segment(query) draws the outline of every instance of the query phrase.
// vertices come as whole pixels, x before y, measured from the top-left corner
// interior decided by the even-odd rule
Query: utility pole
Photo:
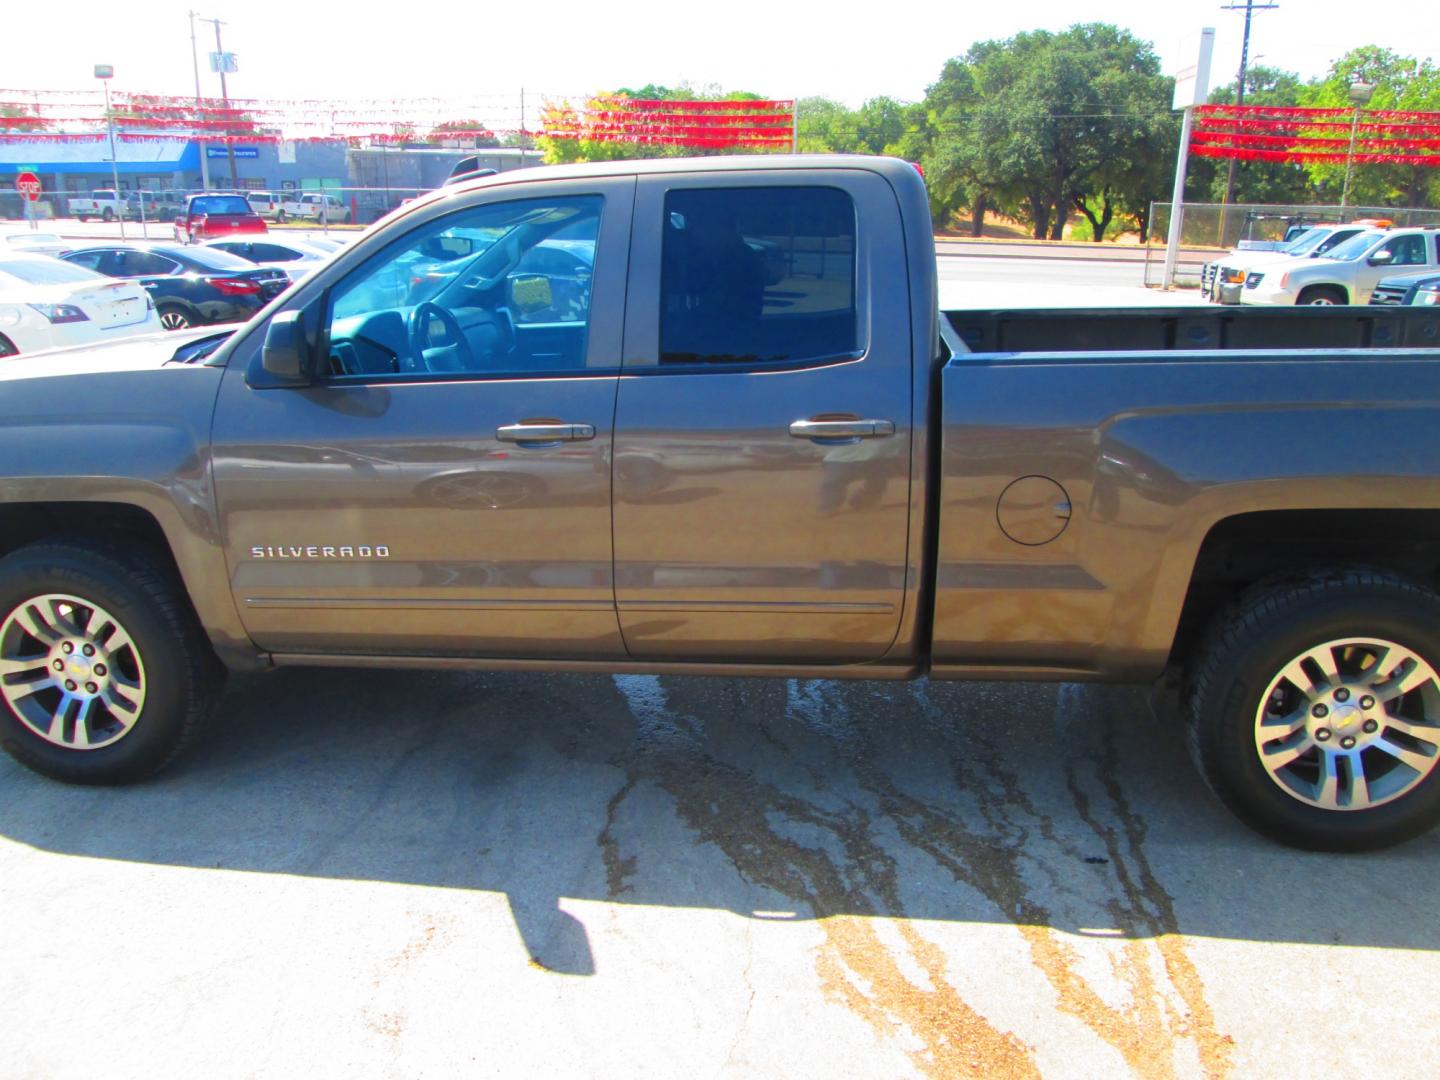
[[[1254,0],[1247,0],[1242,4],[1238,2],[1222,6],[1222,10],[1246,12],[1242,42],[1242,51],[1237,82],[1236,102],[1237,106],[1244,106],[1250,39],[1253,15],[1254,11],[1276,9],[1279,5],[1273,2],[1256,4]],[[1229,206],[1234,200],[1237,159],[1232,157],[1229,161],[1224,205]],[[1221,241],[1224,240],[1222,223]]]
[[[113,77],[113,69],[105,65],[95,65],[96,77],[101,80],[104,93],[105,111],[112,172],[112,183],[116,208],[116,216],[119,223],[120,237],[122,241],[126,239],[125,228],[125,201],[122,197],[118,177],[118,162],[115,145],[114,121],[108,86],[109,79]]]
[[[203,125],[202,100],[195,21],[198,13],[189,10],[190,34],[192,49],[192,63],[194,74],[197,145],[199,151],[202,188],[207,191],[210,187],[208,163],[208,151],[203,136]]]
[[[224,24],[222,20],[211,18],[201,18],[200,21],[210,22],[214,26],[219,72],[223,107],[226,113],[227,125],[229,120],[229,103],[226,79],[226,66],[220,27]],[[232,128],[226,127],[226,149],[232,190],[239,190],[234,151]]]

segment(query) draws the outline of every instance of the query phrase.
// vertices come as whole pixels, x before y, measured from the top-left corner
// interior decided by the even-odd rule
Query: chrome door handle
[[[595,437],[595,427],[589,424],[555,423],[519,423],[496,428],[496,438],[500,441],[518,443],[554,444],[562,442],[591,440]]]
[[[895,424],[887,420],[865,419],[841,420],[798,420],[791,423],[788,430],[791,437],[811,439],[860,439],[892,436],[895,432]]]

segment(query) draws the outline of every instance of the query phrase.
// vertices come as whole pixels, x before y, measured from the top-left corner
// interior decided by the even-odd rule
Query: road
[[[1252,836],[1219,809],[1190,770],[1174,727],[1151,719],[1137,690],[1083,685],[899,684],[677,678],[289,671],[232,680],[208,739],[176,769],[150,784],[118,791],[62,787],[0,762],[0,995],[6,1003],[0,1058],[9,1077],[299,1076],[1112,1077],[1285,1076],[1323,1061],[1326,1074],[1375,1077],[1426,1075],[1440,1066],[1435,1029],[1422,1010],[1440,991],[1432,899],[1440,889],[1440,836],[1367,858],[1291,853]]]

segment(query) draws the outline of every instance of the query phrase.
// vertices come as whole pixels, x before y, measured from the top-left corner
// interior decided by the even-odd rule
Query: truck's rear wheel
[[[105,208],[102,213],[102,220],[107,223],[114,221],[114,214],[112,210],[108,208]]]
[[[141,779],[171,762],[187,744],[210,709],[224,673],[171,575],[144,554],[77,543],[57,542],[27,546],[0,560],[0,746],[19,762],[44,775],[69,782],[95,784],[123,783]]]
[[[1210,787],[1235,814],[1257,830],[1286,844],[1319,850],[1356,851],[1385,847],[1422,833],[1440,817],[1440,596],[1393,576],[1358,570],[1336,572],[1254,593],[1239,611],[1215,626],[1192,684],[1188,718],[1190,751]]]
[[[288,219],[286,212],[283,210],[278,211],[275,219],[278,224],[285,224]]]

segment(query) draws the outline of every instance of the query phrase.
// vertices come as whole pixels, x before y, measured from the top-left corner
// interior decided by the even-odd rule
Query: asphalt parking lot
[[[1114,687],[284,670],[232,680],[208,738],[184,763],[151,784],[117,791],[63,787],[0,763],[0,1064],[6,1077],[243,1076],[1147,1076],[1417,1076],[1435,1071],[1438,1036],[1422,1010],[1440,988],[1431,915],[1440,877],[1436,835],[1379,855],[1346,858],[1287,852],[1251,835],[1218,808],[1193,774],[1173,728],[1151,717],[1138,690]]]

